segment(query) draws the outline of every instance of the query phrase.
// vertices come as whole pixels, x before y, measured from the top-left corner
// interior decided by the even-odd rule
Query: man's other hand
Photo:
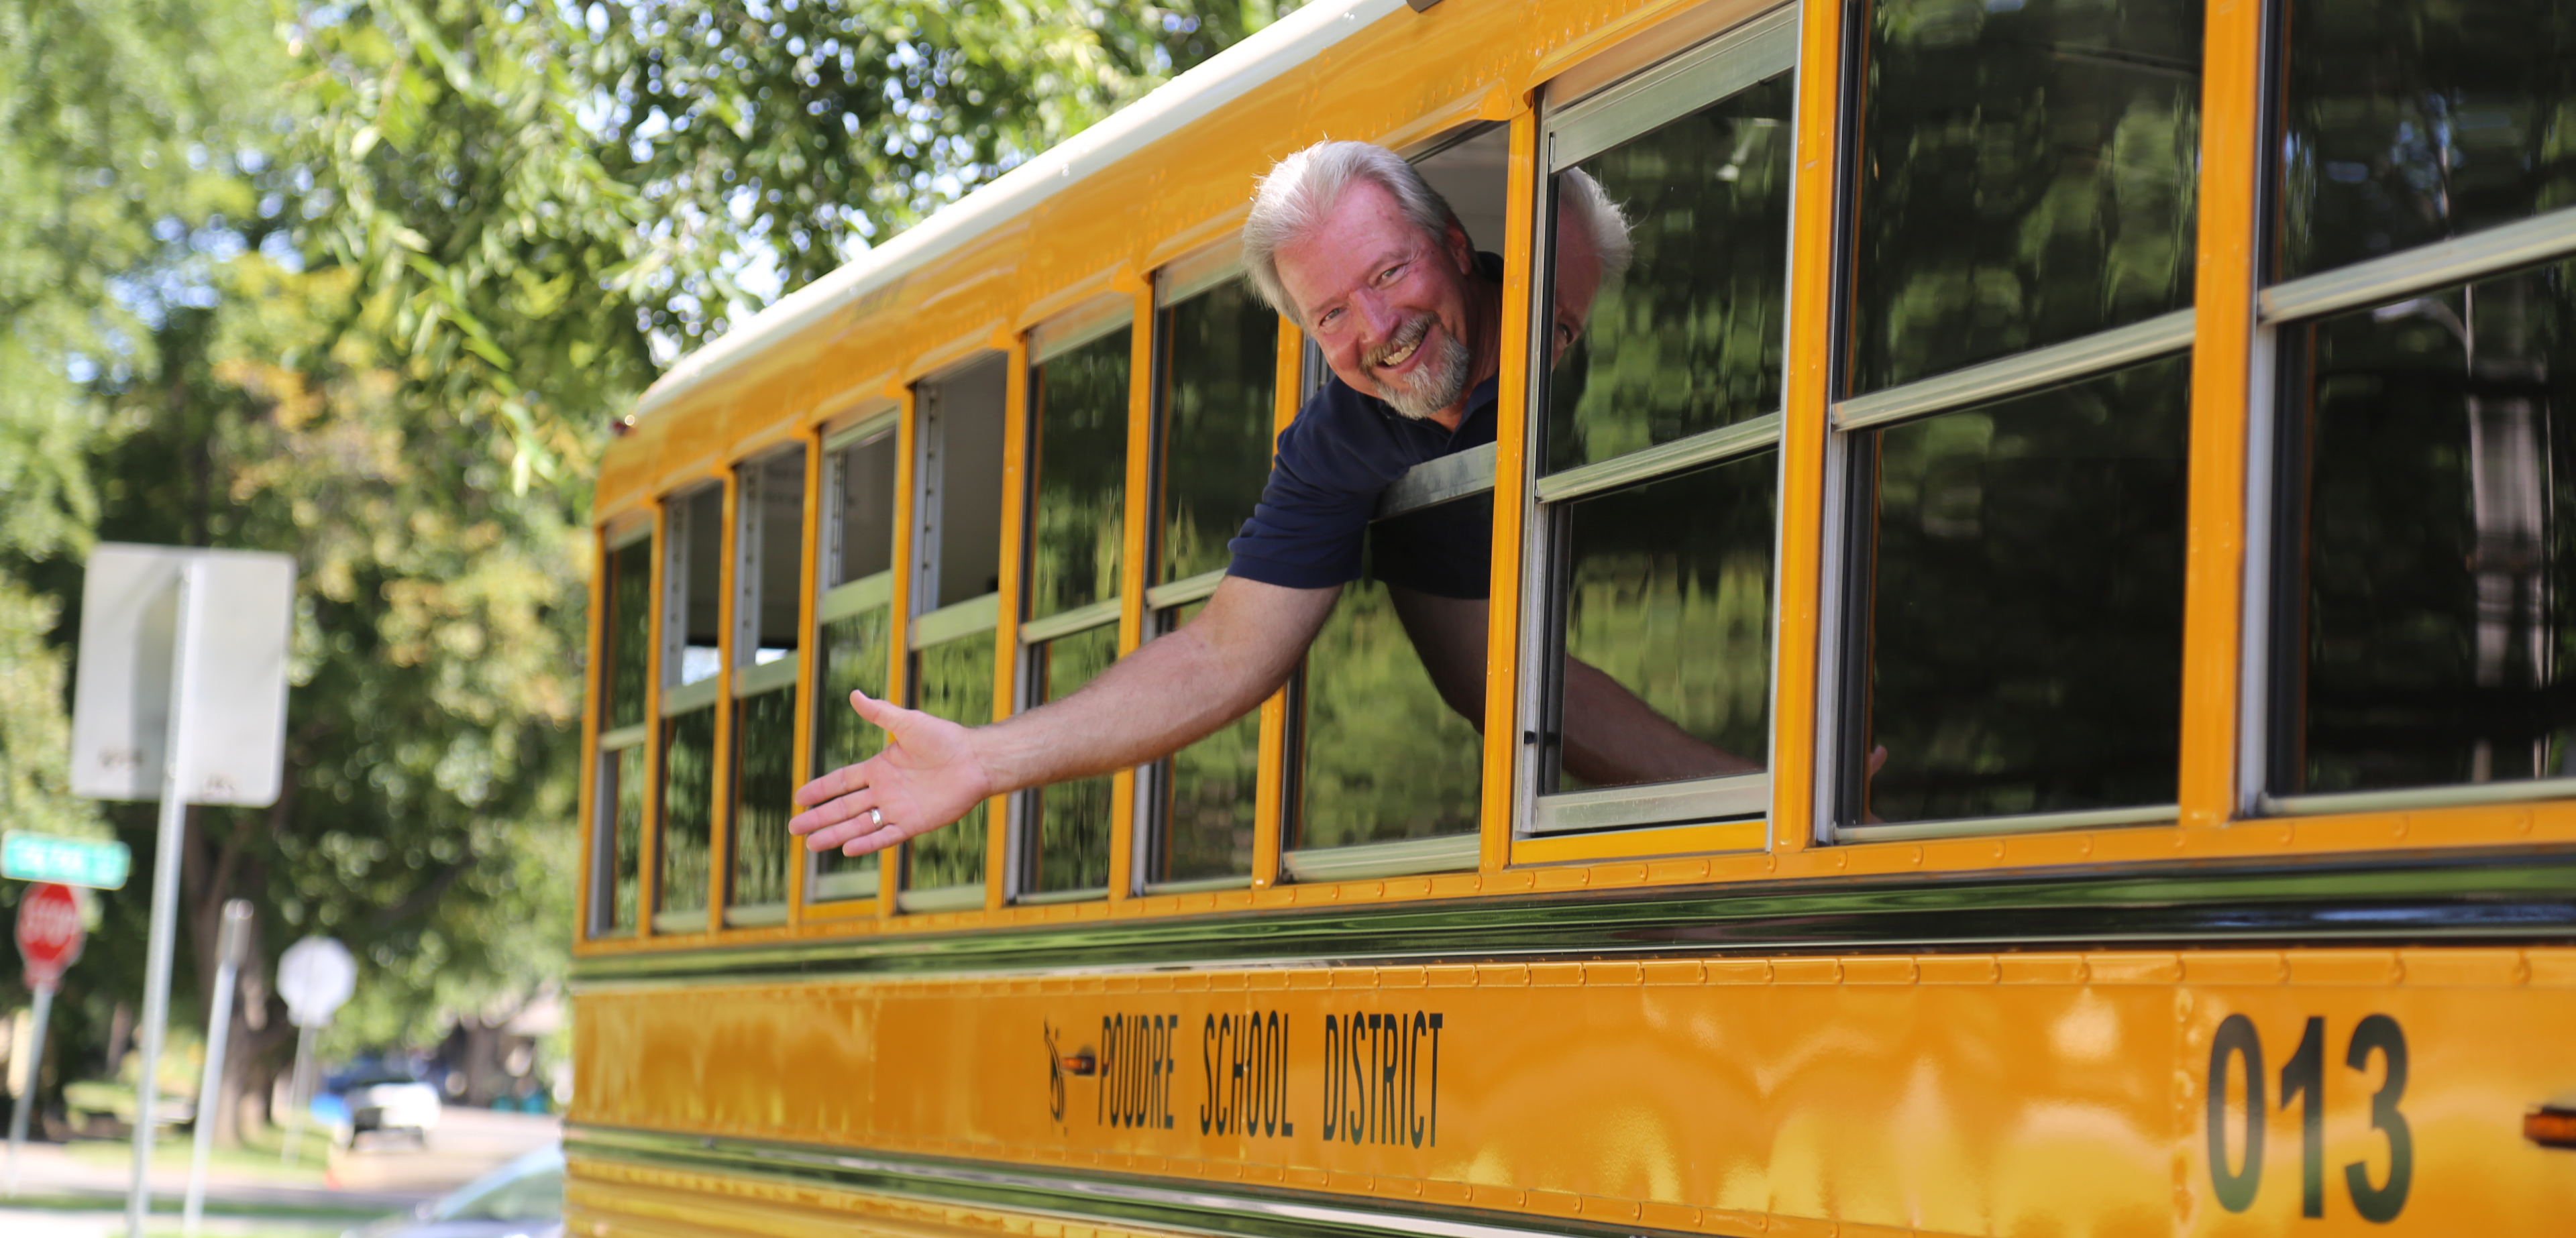
[[[887,746],[873,758],[823,774],[796,790],[795,803],[806,810],[789,821],[790,833],[805,837],[808,849],[817,852],[838,849],[851,857],[872,853],[955,821],[992,794],[992,780],[975,752],[970,728],[919,711],[906,709],[853,691],[850,705],[862,718],[886,731]]]

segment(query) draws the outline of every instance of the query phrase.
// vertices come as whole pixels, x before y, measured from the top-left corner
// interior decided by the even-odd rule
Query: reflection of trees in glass
[[[982,631],[918,651],[914,707],[935,716],[973,727],[993,721],[994,633]],[[988,805],[980,802],[959,821],[913,838],[907,845],[909,857],[908,887],[921,890],[983,882]]]
[[[1684,731],[1734,756],[1765,764],[1768,741],[1770,594],[1778,461],[1777,452],[1765,451],[1717,466],[1576,502],[1569,512],[1565,653],[1605,673]]]
[[[1032,450],[1034,494],[1028,615],[1036,619],[1113,597],[1119,592],[1129,391],[1130,329],[1124,327],[1035,367],[1032,379]]]
[[[1164,394],[1162,569],[1160,580],[1170,581],[1225,567],[1231,559],[1226,546],[1252,512],[1270,468],[1279,319],[1240,282],[1231,280],[1164,309],[1167,356]]]
[[[610,891],[607,923],[602,927],[629,932],[636,926],[640,883],[640,849],[645,807],[645,745],[637,744],[616,752],[612,757],[615,798],[610,858]]]
[[[2576,7],[2523,0],[2481,0],[2435,5],[2416,0],[2290,0],[2284,32],[2281,268],[2287,279],[2576,204]]]
[[[1033,876],[1038,891],[1105,889],[1109,881],[1113,778],[1101,776],[1050,785],[1031,792],[1031,806],[1039,825]],[[1113,623],[1054,640],[1030,652],[1041,660],[1037,670],[1047,701],[1062,699],[1088,683],[1117,659],[1118,627]]]
[[[2299,637],[2284,652],[2291,698],[2279,712],[2289,746],[2273,763],[2282,790],[2325,792],[2570,775],[2576,692],[2562,670],[2576,653],[2576,624],[2561,603],[2576,572],[2576,522],[2557,518],[2576,508],[2576,436],[2565,420],[2576,396],[2576,263],[2563,263],[2337,317],[2285,334],[2287,441],[2308,484],[2304,507],[2285,512],[2284,571],[2305,573],[2278,623]]]
[[[1478,731],[1444,704],[1413,649],[1383,584],[1367,578],[1348,586],[1309,651],[1306,663],[1300,848],[1332,847],[1475,831],[1480,804],[1481,742]]]
[[[812,777],[865,760],[883,749],[884,732],[860,718],[850,704],[850,693],[857,689],[882,700],[889,666],[890,609],[882,605],[822,625],[817,653],[817,684]],[[833,850],[815,856],[816,874],[873,871],[879,862],[876,853],[854,858]]]
[[[1855,393],[1878,389],[2139,320],[2190,304],[2203,6],[2195,0],[2033,0],[2009,8],[1970,0],[1881,0],[1870,8],[1860,133],[1851,385]]]
[[[787,863],[792,850],[785,823],[792,814],[794,690],[779,688],[736,703],[734,813],[728,845],[732,854],[728,905],[785,903],[787,896]]]
[[[2188,359],[2178,355],[2076,383],[1876,431],[1877,492],[1873,592],[1862,634],[1870,643],[1866,740],[1890,750],[1886,766],[1871,782],[1867,805],[1888,822],[2172,803],[2177,778],[2182,608],[2183,528]]]
[[[603,624],[606,706],[603,725],[611,730],[643,723],[650,637],[651,598],[650,579],[652,540],[646,537],[610,553],[608,557],[607,615]]]
[[[1579,163],[1627,213],[1636,261],[1624,279],[1602,288],[1585,334],[1552,375],[1547,465],[1553,471],[1612,457],[1777,410],[1781,403],[1794,75],[1786,73]]]
[[[1260,743],[1260,714],[1256,710],[1174,754],[1169,763],[1163,854],[1158,880],[1182,881],[1251,873]],[[1182,607],[1175,617],[1175,628],[1195,617],[1205,604]]]
[[[659,911],[681,911],[705,909],[708,898],[715,753],[715,709],[711,705],[664,721],[663,782],[661,809]]]

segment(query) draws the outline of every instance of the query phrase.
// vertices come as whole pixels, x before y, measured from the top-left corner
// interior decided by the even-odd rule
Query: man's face
[[[1551,323],[1551,364],[1560,363],[1566,351],[1584,330],[1602,283],[1603,269],[1599,252],[1588,230],[1576,224],[1571,211],[1560,211],[1556,235],[1556,262]]]
[[[1474,255],[1465,234],[1453,226],[1441,239],[1427,236],[1407,219],[1390,193],[1365,179],[1347,189],[1322,226],[1276,254],[1280,279],[1333,372],[1356,391],[1383,399],[1407,417],[1428,418],[1460,407],[1476,370],[1476,318],[1471,292]]]

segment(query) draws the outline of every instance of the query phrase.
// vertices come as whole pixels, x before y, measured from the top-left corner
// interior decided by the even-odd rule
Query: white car
[[[563,1238],[564,1163],[560,1145],[551,1145],[523,1155],[446,1196],[417,1206],[413,1211],[347,1231],[342,1238]]]
[[[352,1141],[359,1135],[378,1131],[406,1133],[425,1143],[428,1133],[438,1125],[442,1110],[441,1098],[433,1085],[407,1074],[387,1072],[361,1075],[346,1082],[341,1091]]]

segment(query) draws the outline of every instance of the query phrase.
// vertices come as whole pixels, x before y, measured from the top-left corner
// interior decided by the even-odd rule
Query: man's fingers
[[[875,829],[880,822],[866,819],[872,810],[881,811],[882,796],[872,787],[828,801],[790,819],[789,826],[791,834],[808,835],[807,845],[814,850],[826,850],[847,840],[852,834]]]
[[[867,785],[867,780],[861,772],[864,762],[831,770],[798,787],[793,797],[794,803],[801,808],[811,808],[841,796],[861,789]]]

